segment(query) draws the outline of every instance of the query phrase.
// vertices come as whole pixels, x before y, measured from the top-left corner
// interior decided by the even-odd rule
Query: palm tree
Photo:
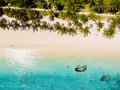
[[[16,14],[11,14],[16,16],[15,17],[15,18],[20,21],[22,22],[26,22],[30,19],[29,18],[27,15],[27,9],[18,9],[20,10],[17,9],[15,13]]]
[[[41,21],[40,29],[43,30],[48,30],[49,28],[49,24],[47,22],[43,21],[42,23]]]
[[[54,29],[57,30],[61,30],[62,27],[61,26],[59,22],[56,22],[54,25]]]
[[[32,25],[31,23],[26,23],[28,22],[24,23],[24,26],[26,30],[30,30],[30,29]]]
[[[55,9],[59,11],[62,11],[64,9],[64,5],[66,1],[67,0],[56,0],[57,2]]]
[[[47,4],[45,0],[34,0],[35,6],[36,4],[38,8],[46,9],[47,8]]]
[[[92,20],[96,20],[97,19],[97,15],[94,14],[96,13],[92,13],[88,15],[88,18]]]
[[[64,7],[65,12],[63,12],[64,14],[63,13],[64,18],[68,18],[66,19],[71,20],[76,23],[77,19],[78,20],[77,16],[78,18],[77,13],[79,12],[84,8],[84,4],[83,0],[66,0]]]
[[[52,8],[57,9],[57,5],[59,4],[59,0],[48,0],[47,2],[48,4],[48,8],[50,9],[54,9]]]
[[[96,0],[96,2],[94,6],[95,11],[99,13],[103,13],[105,9],[105,0]]]
[[[11,5],[18,7],[26,7],[30,5],[28,4],[33,4],[32,1],[33,0],[22,0],[22,2],[19,0],[4,0],[6,1],[10,3],[11,3]]]
[[[54,21],[54,17],[55,15],[54,11],[50,10],[48,13],[49,15],[49,19],[50,21]]]
[[[76,13],[80,12],[81,11],[85,8],[85,2],[82,0],[71,0],[75,3],[73,5],[74,7],[73,8]]]
[[[68,32],[67,30],[68,35],[69,35],[73,36],[77,34],[77,31],[73,28],[68,28]]]
[[[68,28],[64,26],[61,28],[60,34],[63,35],[65,34],[66,36],[68,32]]]
[[[7,20],[4,18],[0,20],[0,28],[1,28],[5,30],[6,28],[9,29],[8,25],[7,24]]]
[[[77,19],[73,19],[73,24],[72,28],[79,29],[77,28],[82,28],[82,23]]]
[[[120,9],[120,1],[118,0],[106,0],[105,3],[106,8],[105,6],[105,8],[106,12],[110,12],[115,13],[119,11]]]
[[[35,10],[26,10],[27,16],[30,20],[36,19],[40,14],[40,12]]]
[[[5,8],[3,9],[4,15],[5,13],[8,17],[10,15],[8,15],[10,12],[10,8]]]
[[[80,20],[85,24],[88,20],[88,16],[83,14],[81,15],[80,16]]]
[[[49,26],[49,31],[52,32],[50,31],[55,31],[54,28],[54,26],[52,25]]]
[[[7,14],[9,17],[15,17],[16,13],[17,12],[13,9],[9,8],[9,9],[5,11],[8,11]]]
[[[116,20],[117,24],[119,24],[120,26],[120,15],[118,15],[117,17],[116,15]]]
[[[12,24],[14,31],[17,30],[19,30],[17,29],[21,26],[20,25],[17,20],[13,20],[12,23]]]
[[[26,30],[25,22],[22,22],[20,23],[21,31],[23,30]]]
[[[65,19],[72,20],[74,16],[75,15],[77,15],[75,13],[70,11],[67,11],[63,14]]]
[[[114,37],[115,37],[116,30],[113,28],[107,28],[109,29],[105,29],[103,33],[103,35],[105,38],[109,38],[110,39]]]
[[[120,22],[118,18],[117,17],[113,17],[115,18],[112,18],[112,21],[109,27],[109,28],[104,30],[103,35],[104,37],[108,38],[112,39],[111,38],[115,37],[116,31],[116,27],[118,24],[118,22]]]
[[[98,24],[97,22],[98,32],[100,32],[100,29],[105,25],[99,20]]]
[[[24,22],[20,22],[20,26],[21,30],[30,30],[31,26],[32,26],[32,23]]]
[[[61,33],[62,31],[62,25],[61,28],[56,30],[58,34],[59,34],[63,35]]]
[[[68,35],[66,34],[71,35],[73,36],[77,34],[76,30],[73,28],[65,27],[64,25],[60,25],[59,21],[58,23],[57,21],[55,25],[54,23],[54,27],[55,29],[58,33],[59,34],[63,35],[64,34]]]
[[[72,13],[73,12],[77,13],[81,11],[81,10],[85,8],[85,2],[82,0],[66,0],[64,7],[65,12],[66,11],[70,11]]]
[[[62,35],[65,34],[69,33],[68,32],[68,28],[63,25],[60,25],[59,21],[58,23],[57,21],[54,25],[54,29],[58,32],[57,33]]]
[[[31,24],[33,31],[33,32],[38,31],[38,27],[39,28],[41,23],[35,19],[36,20],[32,20]]]
[[[112,28],[116,28],[116,26],[120,24],[120,16],[116,16],[112,18],[112,21],[110,27]]]
[[[94,6],[95,6],[95,5],[97,1],[98,0],[89,0],[86,2],[89,2],[90,6],[90,8]]]
[[[117,16],[117,21],[116,19],[117,23],[117,26],[120,31],[120,16]]]
[[[88,36],[91,32],[89,31],[89,27],[87,25],[85,28],[81,28],[80,31],[83,35],[84,37]]]
[[[104,1],[106,0],[97,0],[96,4],[95,5],[95,11],[99,13],[103,13],[104,12],[105,2]]]

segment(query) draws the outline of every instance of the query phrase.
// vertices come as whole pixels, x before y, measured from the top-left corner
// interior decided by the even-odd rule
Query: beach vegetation
[[[2,6],[0,9],[0,16],[4,15],[2,14],[8,15],[6,16],[16,19],[9,23],[8,25],[8,21],[2,20],[4,21],[0,21],[0,27],[4,29],[9,29],[11,26],[14,30],[18,30],[20,26],[21,30],[26,30],[26,28],[32,28],[34,32],[36,31],[43,30],[41,31],[46,30],[53,31],[57,32],[62,35],[69,35],[73,36],[80,32],[82,33],[84,37],[88,36],[91,33],[89,29],[93,27],[93,24],[91,24],[90,23],[91,27],[88,27],[89,25],[89,20],[92,20],[97,26],[97,30],[100,32],[104,25],[103,21],[100,20],[103,19],[110,18],[110,21],[107,23],[110,23],[109,27],[103,30],[103,36],[107,37],[108,38],[113,38],[115,35],[117,26],[119,30],[120,24],[120,0],[23,0],[22,2],[19,0],[0,0],[0,6]],[[55,16],[57,18],[64,19],[64,20],[69,22],[70,21],[67,26],[63,24],[62,26],[60,23],[61,22],[55,22],[57,23],[51,25],[51,24],[46,21],[41,20],[46,16],[49,16],[49,19],[51,22],[54,21]],[[111,14],[115,16],[104,16],[103,14]],[[3,6],[7,6],[3,8],[2,9]]]
[[[85,37],[89,35],[91,33],[88,26],[81,28],[80,31],[83,35]]]
[[[6,0],[0,0],[0,6],[5,6],[6,4]]]
[[[120,0],[105,0],[105,11],[108,12],[114,13],[114,14],[120,10]]]
[[[36,7],[43,9],[47,9],[48,7],[47,6],[47,2],[46,4],[45,0],[34,0],[34,5],[36,5]]]
[[[63,34],[67,35],[68,31],[68,28],[64,26],[62,26],[61,30],[58,32],[62,35],[65,35]]]
[[[7,20],[4,18],[3,17],[0,21],[0,28],[5,29],[3,30],[8,29],[9,29],[8,25],[7,24]]]
[[[104,13],[105,7],[105,0],[97,0],[97,2],[95,4],[95,11],[99,13]]]
[[[12,23],[12,27],[14,30],[18,30],[18,29],[20,25],[17,20],[12,20],[11,25]]]
[[[43,30],[48,30],[49,29],[49,25],[46,21],[42,21],[40,25],[40,29]]]
[[[56,22],[54,25],[55,30],[61,30],[62,28],[59,22]]]
[[[108,27],[110,28],[105,29],[103,33],[103,36],[106,38],[110,39],[115,37],[116,31],[114,28]]]
[[[0,18],[4,13],[3,8],[0,8]]]
[[[99,20],[97,24],[97,29],[99,33],[102,28],[103,28],[104,24],[105,23],[103,23]]]
[[[19,0],[0,0],[0,6],[8,6],[8,5],[17,7],[32,8],[50,9],[51,10],[66,11],[76,12],[77,13],[81,11],[85,11],[85,10],[87,6],[88,11],[91,11],[92,9],[92,12],[103,13],[114,13],[114,14],[120,11],[120,0],[21,0],[23,1]]]
[[[73,36],[77,34],[77,30],[73,28],[68,28],[68,35],[69,35]]]
[[[96,16],[95,13],[90,13],[88,16],[89,19],[93,20],[97,20],[98,18],[97,14]]]
[[[85,23],[84,24],[88,22],[88,16],[83,14],[82,14],[79,16],[81,21],[83,22],[81,23]]]
[[[38,17],[40,14],[40,12],[39,11],[31,10],[26,10],[27,16],[30,20],[32,20],[38,18]]]

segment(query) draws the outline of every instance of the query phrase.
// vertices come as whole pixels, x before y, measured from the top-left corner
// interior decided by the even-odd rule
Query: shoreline
[[[14,51],[15,50],[29,50],[35,52],[37,54],[39,54],[43,56],[50,57],[68,57],[75,56],[96,57],[103,57],[101,56],[106,57],[116,57],[114,58],[120,57],[119,52],[120,54],[120,44],[110,44],[106,43],[108,44],[103,43],[99,44],[101,43],[60,43],[62,44],[58,43],[59,44],[55,43],[51,43],[53,44],[48,43],[44,44],[46,43],[43,43],[39,44],[33,44],[35,45],[31,44],[32,45],[28,44],[30,45],[25,44],[17,45],[12,46],[12,47],[7,45],[5,46],[3,45],[2,47],[0,44],[0,49],[9,49]]]

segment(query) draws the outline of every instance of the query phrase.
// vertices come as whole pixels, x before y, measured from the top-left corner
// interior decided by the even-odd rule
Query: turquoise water
[[[65,57],[58,57],[60,58],[54,57],[50,57],[50,58],[42,56],[41,54],[37,54],[33,51],[28,50],[8,49],[0,49],[0,90],[120,90],[120,71],[119,58],[99,57],[87,57],[80,55]],[[74,68],[78,65],[87,65],[87,70],[84,72],[75,72]],[[102,77],[106,76],[105,77],[105,78]]]

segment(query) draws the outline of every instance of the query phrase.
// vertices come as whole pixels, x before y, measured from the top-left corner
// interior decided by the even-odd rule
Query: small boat
[[[82,66],[78,65],[75,69],[76,72],[84,72],[87,68],[87,66],[85,65]]]

